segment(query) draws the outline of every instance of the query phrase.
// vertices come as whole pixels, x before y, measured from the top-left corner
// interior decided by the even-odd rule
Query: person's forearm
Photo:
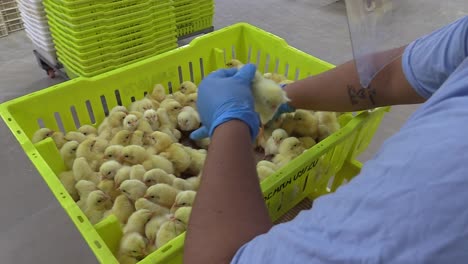
[[[184,252],[184,263],[188,264],[201,263],[229,263],[236,252],[241,246],[258,235],[267,232],[272,226],[262,194],[256,172],[254,155],[248,126],[241,121],[235,120],[225,123],[217,127],[212,138],[200,185],[189,223]]]
[[[288,96],[291,100],[290,104],[298,109],[306,109],[326,111],[334,111],[345,112],[369,109],[381,106],[421,103],[425,100],[418,95],[407,81],[402,69],[401,55],[404,51],[404,47],[390,51],[400,54],[400,56],[382,69],[372,81],[368,88],[361,87],[354,61],[350,61],[324,73],[301,80],[289,85],[285,89]]]

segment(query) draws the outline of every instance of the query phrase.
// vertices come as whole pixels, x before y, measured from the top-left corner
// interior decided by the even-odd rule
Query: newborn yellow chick
[[[185,106],[187,107],[183,107],[177,118],[178,122],[178,127],[179,127],[181,131],[192,131],[198,129],[200,126],[201,120],[200,122],[200,117],[196,110],[189,106]]]
[[[51,137],[54,133],[54,131],[48,128],[42,128],[38,130],[33,134],[32,140],[31,138],[32,143],[37,143],[49,137]]]
[[[318,120],[316,116],[311,112],[306,110],[297,110],[294,114],[294,123],[295,121],[294,128],[292,135],[293,134],[300,137],[310,137],[314,138],[314,139],[318,137]]]
[[[139,120],[137,116],[132,114],[130,114],[126,116],[123,122],[123,128],[126,130],[133,132],[137,129],[139,124]]]
[[[160,103],[160,109],[165,109],[169,118],[169,120],[173,126],[174,128],[177,123],[177,117],[180,112],[182,108],[181,104],[175,100],[173,99],[166,99]]]
[[[126,180],[120,184],[119,190],[131,200],[134,202],[140,198],[144,196],[147,191],[147,186],[142,182],[138,180]]]
[[[172,206],[179,191],[173,187],[167,184],[157,184],[148,188],[144,197],[145,198],[154,203],[158,204],[167,208],[169,208]]]
[[[154,244],[156,240],[157,234],[159,231],[161,226],[166,222],[170,220],[170,216],[167,214],[163,214],[159,215],[153,216],[151,220],[146,224],[145,229],[145,235],[148,239],[149,240],[148,244],[150,245]]]
[[[159,103],[163,101],[166,97],[166,89],[160,84],[156,84],[154,87],[152,92],[147,95],[147,98],[151,100],[153,104],[153,108],[157,109],[159,107]]]
[[[174,179],[172,186],[178,190],[183,191],[185,191],[190,190],[195,191],[198,189],[200,182],[200,177],[192,177],[185,180],[180,178],[178,178]]]
[[[74,201],[78,201],[80,198],[79,194],[76,188],[75,189],[76,182],[72,171],[67,171],[59,174],[59,176],[58,176],[61,182]]]
[[[128,145],[134,145],[143,146],[144,144],[143,145],[144,132],[139,130],[136,130],[132,135],[130,140],[130,144]]]
[[[190,166],[192,161],[191,158],[190,154],[188,153],[183,145],[179,143],[173,143],[170,147],[165,150],[165,152],[161,153],[160,156],[167,158],[173,164],[175,172],[173,173],[176,175],[180,175],[187,170]]]
[[[127,115],[127,113],[120,111],[114,111],[116,112],[111,112],[109,116],[105,118],[101,124],[98,128],[98,134],[100,135],[107,131],[110,136],[112,136],[115,132],[115,130],[123,128],[122,127],[123,121]]]
[[[182,83],[179,89],[180,92],[187,95],[197,93],[198,89],[196,85],[192,82],[190,81],[186,81]]]
[[[98,189],[102,191],[110,197],[113,202],[121,193],[119,189],[117,187],[114,181],[115,180],[108,179],[104,179],[106,180],[101,180],[98,185]]]
[[[81,132],[69,131],[65,136],[65,140],[70,141],[76,141],[80,143],[87,139],[87,137],[83,134]]]
[[[258,70],[252,83],[252,93],[255,100],[255,108],[256,112],[260,115],[261,123],[264,124],[268,123],[272,118],[278,109],[280,105],[289,101],[285,92],[279,85],[272,80],[265,78]],[[244,66],[240,61],[236,60],[232,60],[226,65],[229,67],[236,67],[240,69]]]
[[[76,141],[71,141],[66,143],[65,143],[63,147],[60,149],[60,153],[63,160],[65,164],[68,169],[72,169],[73,163],[76,157],[76,152],[79,145],[80,144]]]
[[[199,150],[193,149],[189,147],[184,147],[187,152],[190,156],[191,160],[190,166],[188,170],[188,172],[192,174],[193,175],[198,175],[202,171],[206,158],[207,154],[206,150]]]
[[[115,215],[117,218],[121,223],[122,224],[126,224],[128,220],[128,218],[132,215],[135,210],[133,203],[124,195],[119,195],[115,200],[115,201],[111,209],[111,210],[105,212],[104,217],[104,218],[110,215],[111,214]]]
[[[155,154],[158,154],[164,151],[171,146],[175,142],[171,136],[165,133],[158,131],[151,133],[151,137],[154,143],[153,147],[155,151]]]
[[[179,209],[175,212],[174,216],[171,220],[164,223],[160,228],[157,234],[156,239],[156,245],[158,249],[179,235],[186,231],[187,226],[191,211],[191,207],[184,207]]]
[[[180,103],[178,104],[184,105],[186,101],[186,95],[179,91],[177,92],[176,92],[172,94],[167,97],[169,99],[173,99],[178,102]]]
[[[138,180],[142,182],[143,182],[143,179],[144,175],[146,172],[145,167],[144,169],[143,165],[138,164],[131,167],[130,175],[130,179],[134,180]]]
[[[316,146],[316,142],[313,138],[309,137],[301,137],[299,138],[298,138],[302,145],[305,149],[308,149],[314,146],[315,144]]]
[[[126,114],[128,114],[128,111],[126,107],[124,106],[116,105],[118,106],[116,106],[113,108],[111,110],[109,114],[109,115],[115,112],[122,112]]]
[[[176,179],[175,175],[169,174],[163,170],[156,168],[158,169],[153,169],[148,171],[144,174],[143,181],[148,187],[160,183],[165,183],[171,185],[173,184],[174,179]]]
[[[101,180],[114,180],[114,178],[117,173],[122,167],[122,165],[118,162],[114,160],[109,160],[111,161],[107,161],[102,164],[99,170]]]
[[[265,147],[265,155],[267,156],[271,155],[275,155],[279,153],[278,148],[279,150],[279,146],[283,140],[287,138],[288,136],[287,132],[283,129],[277,129],[273,131],[272,135],[267,141]]]
[[[83,157],[75,159],[72,168],[75,179],[77,182],[81,180],[86,180],[94,182],[95,184],[99,183],[99,178],[98,173],[92,170],[92,169],[84,157]]]
[[[80,208],[84,209],[86,206],[86,201],[89,195],[92,191],[98,190],[96,184],[90,181],[83,180],[79,180],[75,185],[75,187],[79,195],[79,200],[77,203]]]
[[[151,211],[145,209],[141,209],[133,213],[128,219],[127,223],[124,228],[123,231],[124,234],[136,232],[142,235],[144,235],[145,230],[145,226],[151,218],[153,214]]]
[[[114,178],[115,183],[117,187],[121,187],[120,186],[122,183],[123,182],[130,179],[131,166],[123,166],[122,168],[118,170]]]
[[[333,112],[316,112],[316,115],[318,119],[319,125],[318,124],[319,139],[320,141],[326,138],[327,137],[340,129],[340,125],[337,118],[336,114]]]
[[[61,132],[54,132],[51,137],[53,140],[55,144],[58,149],[61,149],[66,142],[68,142],[65,138],[64,134]]]
[[[112,145],[117,145],[126,146],[130,144],[132,132],[127,130],[122,130],[118,132],[117,132],[112,139],[109,144]]]
[[[119,253],[119,263],[124,264],[130,264],[134,260],[137,262],[142,259],[146,256],[146,248],[147,246],[145,238],[140,233],[135,232],[133,233],[129,233],[124,235],[121,240],[120,244]]]
[[[89,138],[94,137],[96,137],[98,133],[96,128],[90,125],[82,125],[78,130],[78,132],[82,133],[85,136]]]
[[[182,207],[192,207],[193,204],[195,200],[196,194],[196,192],[194,191],[181,191],[181,192],[177,194],[175,201],[172,207],[171,208],[171,213],[175,213],[175,211]]]
[[[92,139],[87,139],[80,144],[77,149],[76,156],[77,158],[84,157],[94,171],[97,171],[102,163],[104,162],[104,152],[107,147],[107,141],[97,138]]]
[[[135,203],[135,209],[138,210],[145,209],[150,211],[155,215],[164,215],[169,213],[169,209],[154,203],[150,201],[145,198],[139,198]]]
[[[275,173],[275,169],[274,171],[272,168],[265,166],[258,166],[258,164],[256,168],[258,176],[260,182],[267,178],[269,176]]]
[[[280,144],[279,150],[279,154],[278,154],[274,157],[273,162],[279,167],[281,167],[287,164],[287,163],[295,158],[304,152],[304,148],[301,143],[297,138],[293,137],[290,137],[286,139]]]
[[[134,111],[142,113],[146,112],[145,111],[153,108],[153,104],[151,100],[147,98],[144,98],[144,99],[133,102],[131,106],[130,107],[130,111]]]
[[[97,190],[90,193],[86,201],[86,209],[84,212],[87,217],[92,224],[96,224],[97,223],[103,218],[104,213],[112,207],[112,203],[110,197],[103,192],[99,190]]]
[[[194,93],[190,94],[186,96],[186,100],[184,106],[189,106],[195,109],[197,109],[196,103],[197,103],[198,94],[197,93]]]
[[[151,127],[152,130],[155,131],[159,128],[160,125],[158,119],[158,115],[156,111],[152,109],[145,111],[143,116],[144,118],[148,123]]]

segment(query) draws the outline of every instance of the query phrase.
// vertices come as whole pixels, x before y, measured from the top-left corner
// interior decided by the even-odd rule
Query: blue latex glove
[[[260,123],[258,115],[255,111],[254,104],[254,100],[251,90],[251,84],[255,75],[256,69],[255,65],[248,64],[238,70],[236,69],[225,69],[214,72],[206,77],[199,86],[198,93],[197,106],[203,126],[192,133],[189,137],[194,140],[199,140],[207,137],[211,137],[216,127],[224,123],[234,119],[241,120],[249,126],[252,139],[255,139],[259,131]]]
[[[280,105],[280,106],[273,117],[272,120],[273,121],[277,120],[283,113],[290,113],[296,111],[296,109],[287,102]],[[280,86],[283,89],[288,85],[284,84]]]

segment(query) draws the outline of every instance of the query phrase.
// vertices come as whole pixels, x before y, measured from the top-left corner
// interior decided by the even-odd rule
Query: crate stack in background
[[[27,35],[31,40],[36,51],[44,58],[49,62],[53,64],[57,64],[56,52],[51,34],[49,29],[48,22],[46,14],[42,0],[18,0],[18,7],[21,13],[21,16],[24,23],[24,27]]]
[[[63,64],[68,76],[72,78],[80,76],[91,77],[120,67],[173,49],[177,47],[177,35],[175,23],[175,14],[172,0],[105,0],[101,1],[87,0],[45,0],[44,4],[47,15],[51,33],[55,44],[59,61]]]
[[[178,37],[182,38],[185,36],[189,36],[202,30],[210,28],[213,26],[214,6],[214,0],[174,0],[174,3],[176,15],[176,20]]]
[[[21,30],[24,28],[19,9],[16,0],[0,0],[0,37],[8,35],[9,33]]]

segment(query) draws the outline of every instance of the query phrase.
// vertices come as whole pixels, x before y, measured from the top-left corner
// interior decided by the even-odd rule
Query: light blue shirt
[[[257,237],[242,247],[231,263],[300,263],[445,263],[449,264],[468,263],[468,16],[457,21],[429,35],[415,41],[406,48],[403,57],[403,68],[407,78],[416,91],[429,100],[417,110],[398,133],[385,142],[376,156],[365,164],[359,176],[332,194],[316,199],[313,209],[301,212],[293,221],[275,226],[267,233]]]

